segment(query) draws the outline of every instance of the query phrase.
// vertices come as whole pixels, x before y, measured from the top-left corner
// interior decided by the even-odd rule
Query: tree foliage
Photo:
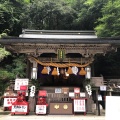
[[[0,48],[0,61],[5,57],[10,54],[10,53],[3,48]]]
[[[119,36],[120,26],[119,28],[120,8],[120,1],[118,0],[66,0],[58,0],[60,1],[54,0],[5,0],[1,0],[0,3],[0,23],[1,29],[0,27],[0,32],[4,31],[5,29],[9,29],[10,31],[10,35],[14,35],[15,36],[20,34],[22,30],[22,28],[31,29],[41,29],[60,30],[96,30],[98,36],[100,37],[104,37]]]
[[[120,23],[119,25],[120,19],[120,2],[119,0],[116,0],[112,1],[108,1],[108,2],[102,9],[102,17],[98,19],[99,25],[94,29],[97,31],[97,35],[101,37],[113,37],[120,36]]]
[[[22,18],[23,28],[36,29],[51,29],[49,30],[58,29],[71,29],[71,25],[70,25],[73,21],[75,12],[74,9],[72,9],[70,5],[68,5],[66,1],[62,0],[57,1],[55,0],[40,0],[42,1],[38,0],[33,0],[35,1],[31,3],[26,7],[24,8],[26,12],[25,13],[23,17]]]

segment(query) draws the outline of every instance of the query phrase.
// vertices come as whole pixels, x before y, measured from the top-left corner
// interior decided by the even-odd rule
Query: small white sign
[[[86,97],[85,94],[85,92],[80,92],[80,97]]]
[[[62,93],[62,89],[60,88],[55,88],[55,93]]]
[[[17,98],[4,98],[4,107],[8,107],[12,106],[12,103],[16,101]]]
[[[100,91],[106,91],[106,86],[100,86]]]
[[[36,114],[46,114],[46,105],[36,105]]]
[[[27,105],[12,105],[12,109],[11,112],[27,112]]]
[[[98,95],[98,101],[102,101],[102,96],[100,95]]]
[[[75,96],[74,92],[69,92],[69,97],[74,98]]]

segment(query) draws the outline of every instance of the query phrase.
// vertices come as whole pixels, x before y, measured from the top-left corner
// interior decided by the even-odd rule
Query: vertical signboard
[[[74,99],[74,112],[85,112],[86,110],[85,103],[85,99]]]

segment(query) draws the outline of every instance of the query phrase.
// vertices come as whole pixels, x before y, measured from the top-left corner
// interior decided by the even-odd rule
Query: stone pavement
[[[3,110],[2,106],[1,108],[0,106],[0,114],[1,112],[0,116],[0,120],[105,120],[105,116],[88,115],[88,113],[86,116],[82,115],[36,115],[32,113],[33,114],[27,115],[16,115],[10,116],[12,115],[7,113],[2,114]]]
[[[93,116],[85,115],[87,116],[79,115],[74,115],[76,116],[72,115],[15,115],[11,116],[10,114],[8,115],[0,115],[0,120],[105,120],[105,116]]]

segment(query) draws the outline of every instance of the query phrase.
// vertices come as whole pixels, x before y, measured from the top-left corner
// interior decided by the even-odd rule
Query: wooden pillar
[[[27,58],[27,63],[26,76],[27,78],[31,79],[31,64],[29,60]]]
[[[92,111],[92,107],[93,101],[91,95],[90,98],[87,92],[86,93],[87,97],[86,95],[87,99],[87,106],[86,110],[87,108],[87,113],[91,113]]]
[[[35,106],[36,108],[35,104],[36,105],[35,97],[29,97],[29,108],[30,112],[35,112]]]
[[[100,107],[98,99],[98,89],[96,89],[96,108],[98,115],[99,117],[100,115]]]

